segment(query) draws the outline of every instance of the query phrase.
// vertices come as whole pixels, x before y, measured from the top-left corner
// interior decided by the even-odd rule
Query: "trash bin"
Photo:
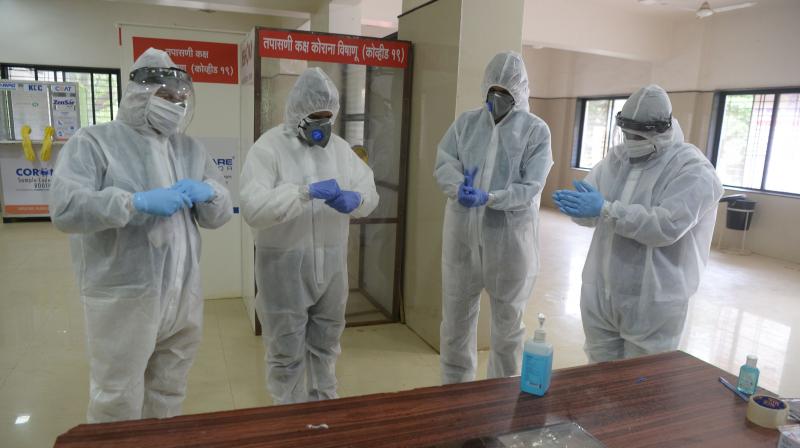
[[[728,203],[726,219],[726,228],[734,230],[749,230],[755,210],[756,201],[745,199],[738,199]]]

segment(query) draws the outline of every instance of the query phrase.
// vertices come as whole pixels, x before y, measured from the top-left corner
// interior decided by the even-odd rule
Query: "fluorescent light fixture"
[[[19,425],[26,424],[30,419],[30,415],[19,415],[16,417],[15,424],[15,425]]]

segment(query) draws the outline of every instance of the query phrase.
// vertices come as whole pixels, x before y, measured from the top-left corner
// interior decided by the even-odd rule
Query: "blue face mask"
[[[312,119],[307,117],[303,119],[299,126],[300,131],[299,134],[302,140],[303,140],[311,146],[319,146],[324,148],[328,144],[332,131],[331,119],[329,118]]]
[[[497,122],[502,119],[505,115],[513,109],[515,102],[512,95],[503,92],[495,91],[490,91],[487,95],[486,104],[489,111],[492,115],[493,119]]]

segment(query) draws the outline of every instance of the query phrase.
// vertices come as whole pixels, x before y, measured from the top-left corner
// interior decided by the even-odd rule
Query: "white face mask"
[[[177,131],[180,124],[186,114],[186,108],[182,105],[173,103],[157,96],[152,96],[149,101],[145,112],[147,121],[151,127],[163,135],[167,136],[171,135]]]
[[[624,150],[630,159],[635,159],[644,157],[656,151],[655,145],[648,140],[635,140],[625,137],[624,142]]]

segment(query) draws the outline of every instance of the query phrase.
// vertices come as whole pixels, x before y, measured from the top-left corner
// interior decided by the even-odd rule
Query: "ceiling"
[[[645,0],[643,3],[638,0],[591,0],[605,5],[611,10],[645,13],[651,15],[659,15],[672,18],[679,18],[682,16],[689,18],[694,18],[693,12],[696,11],[705,0]],[[776,0],[707,0],[712,8],[716,8],[734,5],[751,1],[758,3],[755,7],[767,4],[772,3]]]
[[[312,12],[319,10],[329,0],[212,0],[208,1],[190,0],[105,0],[107,1],[187,8],[195,10],[228,12],[272,16],[299,19],[309,19]],[[343,4],[362,4],[362,25],[369,28],[374,32],[381,33],[380,28],[388,28],[386,35],[396,30],[397,26],[397,17],[401,12],[402,0],[332,0],[333,2]]]

